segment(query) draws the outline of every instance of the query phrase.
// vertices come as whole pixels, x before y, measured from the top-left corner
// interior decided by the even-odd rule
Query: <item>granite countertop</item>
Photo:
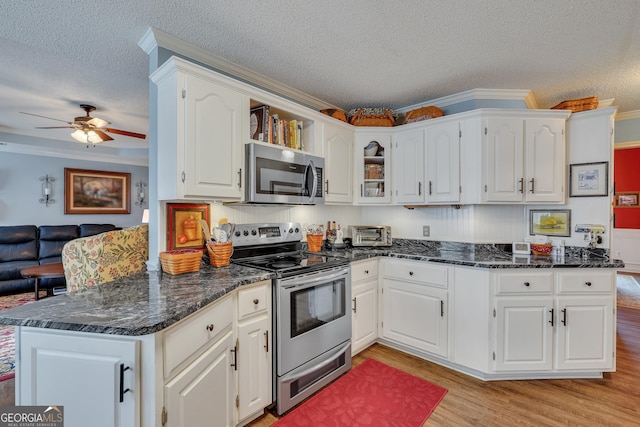
[[[232,264],[228,267],[216,268],[203,264],[199,272],[171,275],[160,272],[145,272],[136,274],[108,283],[74,292],[46,298],[11,309],[0,312],[0,324],[25,326],[120,335],[137,336],[155,333],[166,328],[199,309],[220,298],[240,286],[265,280],[270,280],[274,277],[273,273]]]
[[[43,299],[18,307],[0,312],[0,324],[15,325],[120,335],[137,336],[155,333],[168,327],[240,286],[274,278],[273,273],[232,264],[228,267],[216,268],[203,264],[199,272],[173,276],[159,272],[140,273],[108,283],[76,292]],[[353,248],[322,251],[328,255],[343,256],[353,261],[357,261],[380,256],[408,259],[479,268],[624,268],[624,263],[619,260],[611,260],[595,250],[589,259],[582,259],[579,251],[568,248],[566,257],[560,258],[541,256],[514,256],[499,245],[475,244],[396,239],[391,247],[377,248]]]

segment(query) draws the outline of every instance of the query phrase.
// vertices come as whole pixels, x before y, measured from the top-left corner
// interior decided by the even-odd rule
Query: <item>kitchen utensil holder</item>
[[[322,246],[323,236],[322,234],[307,234],[306,236],[307,240],[308,248],[310,252],[320,252]]]
[[[233,252],[233,247],[232,242],[227,242],[225,243],[207,243],[207,248],[209,255],[210,261],[210,265],[217,267],[222,267],[230,265],[230,258]]]

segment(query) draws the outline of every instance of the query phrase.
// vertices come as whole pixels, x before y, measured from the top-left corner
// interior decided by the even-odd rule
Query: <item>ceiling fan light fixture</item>
[[[95,131],[91,130],[85,131],[87,130],[78,129],[71,133],[71,136],[77,141],[81,143],[89,143],[96,144],[104,141]]]
[[[97,128],[102,128],[110,124],[111,123],[107,121],[99,118],[94,118],[96,117],[92,118],[86,123]]]

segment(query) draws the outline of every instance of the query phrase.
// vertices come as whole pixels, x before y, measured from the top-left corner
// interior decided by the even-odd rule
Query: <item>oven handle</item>
[[[349,348],[352,342],[348,341],[342,345],[332,351],[327,355],[328,359],[319,364],[306,369],[301,370],[301,368],[294,369],[287,374],[282,377],[281,382],[284,383],[290,383],[330,364],[335,360]]]
[[[318,277],[311,278],[308,276],[297,277],[290,279],[282,279],[281,283],[283,288],[287,289],[304,285],[303,287],[310,287],[314,286],[319,282],[328,282],[338,278],[347,276],[350,272],[350,267],[347,267],[330,274],[321,273],[317,273],[313,274]]]

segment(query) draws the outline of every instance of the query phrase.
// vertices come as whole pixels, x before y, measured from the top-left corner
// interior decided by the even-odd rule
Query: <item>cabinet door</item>
[[[565,159],[566,155],[564,130],[565,126],[565,119],[527,119],[525,123],[525,152],[526,202],[564,202],[565,172]]]
[[[391,134],[387,132],[368,131],[367,133],[356,133],[354,147],[355,153],[354,157],[356,176],[356,200],[358,204],[389,204],[391,200],[390,182],[391,170]]]
[[[353,164],[353,143],[354,135],[352,130],[343,128],[342,126],[323,123],[324,137],[324,144],[323,151],[325,159],[325,202],[332,203],[346,203],[351,204],[353,201],[353,180],[352,176]]]
[[[248,99],[239,93],[195,76],[186,76],[184,84],[185,109],[184,114],[184,197],[213,197],[227,199],[240,199],[242,195],[241,186],[242,150],[243,142],[248,140],[248,125],[243,127],[243,114],[249,115],[249,106]]]
[[[523,129],[524,125],[522,119],[511,119],[487,118],[485,125],[485,154],[486,158],[485,171],[485,201],[492,202],[519,202],[523,201],[524,182],[523,159]]]
[[[354,286],[352,290],[352,355],[356,354],[374,342],[377,338],[377,277]]]
[[[137,426],[141,421],[135,417],[139,415],[140,400],[139,342],[77,333],[75,337],[47,330],[32,331],[23,329],[20,334],[21,350],[18,361],[19,399],[16,403],[20,405],[64,405],[65,426]],[[30,367],[21,371],[22,366]],[[121,369],[123,371],[121,384]]]
[[[426,199],[428,203],[448,202],[447,203],[460,201],[460,129],[458,121],[429,127],[427,131],[426,145],[427,182]]]
[[[446,357],[448,353],[447,349],[448,343],[448,299],[446,290],[432,288],[428,286],[385,278],[383,282],[382,305],[382,337],[422,350],[441,356]]]
[[[606,371],[610,371],[615,369],[614,359],[615,323],[613,304],[613,298],[609,296],[589,296],[577,297],[557,297],[557,340],[556,345],[558,369],[587,370],[596,369]]]
[[[165,407],[167,414],[167,426],[172,427],[229,427],[236,425],[234,416],[236,391],[234,371],[232,365],[234,356],[232,355],[233,339],[232,331],[229,331],[191,364],[187,367],[165,386]]]
[[[425,179],[424,156],[424,129],[411,129],[413,130],[397,133],[394,137],[394,151],[393,162],[395,197],[395,202],[399,204],[413,204],[424,203],[425,199],[424,183]]]
[[[496,305],[496,316],[497,348],[495,354],[495,371],[526,371],[549,370],[553,369],[553,339],[553,297],[534,298],[529,296],[520,298],[497,298]]]
[[[269,316],[261,316],[253,320],[244,323],[238,327],[239,348],[238,353],[238,391],[239,400],[238,415],[238,420],[242,420],[256,412],[261,411],[272,403],[271,394],[271,380],[272,376],[271,369],[272,346],[270,328],[271,323]]]

